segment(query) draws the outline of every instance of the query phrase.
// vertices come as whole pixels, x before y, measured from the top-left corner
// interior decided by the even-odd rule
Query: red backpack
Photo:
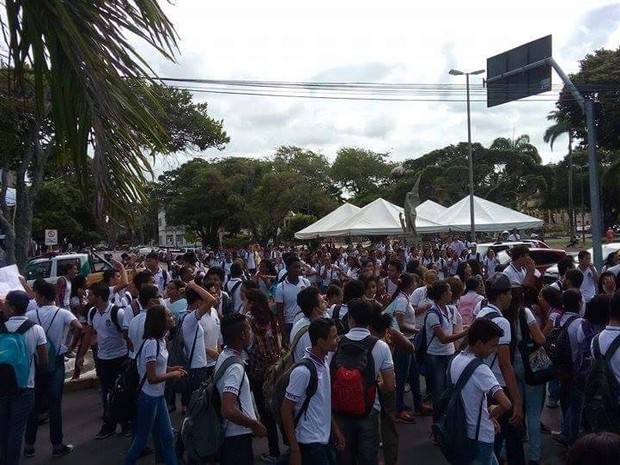
[[[350,417],[365,418],[371,413],[377,392],[377,381],[375,373],[375,365],[372,353],[373,348],[378,340],[375,336],[369,336],[359,341],[354,341],[342,335],[338,348],[334,354],[330,367],[332,392],[332,409],[334,413]]]

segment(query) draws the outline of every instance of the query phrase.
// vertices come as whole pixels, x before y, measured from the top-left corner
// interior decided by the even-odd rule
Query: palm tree
[[[5,43],[0,48],[6,51],[2,88],[3,95],[14,109],[23,136],[14,157],[0,152],[0,167],[2,171],[2,190],[0,194],[0,225],[6,231],[8,261],[22,266],[26,262],[32,227],[32,204],[48,158],[58,157],[75,165],[80,175],[74,182],[85,183],[90,165],[97,195],[95,209],[101,218],[103,210],[130,213],[129,204],[144,200],[143,188],[147,175],[151,173],[150,154],[161,148],[165,133],[155,114],[156,100],[148,88],[154,74],[135,46],[135,38],[144,42],[168,59],[172,59],[176,48],[176,32],[156,0],[5,0],[5,22],[0,22]],[[14,225],[10,222],[4,195],[8,182],[8,171],[14,171],[17,202]]]
[[[555,124],[547,128],[543,137],[544,142],[549,143],[552,151],[553,149],[553,145],[557,138],[564,134],[568,134],[568,155],[567,159],[568,163],[568,199],[569,221],[569,237],[572,238],[575,233],[574,220],[573,184],[573,160],[572,145],[573,133],[568,119],[564,117],[557,110],[551,112],[547,117],[548,120],[555,121]]]

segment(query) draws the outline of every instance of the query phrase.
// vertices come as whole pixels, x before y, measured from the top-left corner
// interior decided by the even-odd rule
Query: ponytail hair
[[[402,291],[410,286],[415,283],[415,278],[414,274],[405,272],[401,274],[399,278],[399,283],[397,287],[390,300],[390,304],[395,301],[398,296]]]

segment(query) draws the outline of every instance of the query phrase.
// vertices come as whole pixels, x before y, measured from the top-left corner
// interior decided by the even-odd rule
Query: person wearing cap
[[[517,245],[510,250],[511,262],[503,271],[508,277],[510,281],[522,285],[535,285],[536,271],[535,264],[529,255],[529,249],[527,245]]]
[[[3,315],[9,319],[5,322],[0,322],[0,333],[15,333],[24,324],[31,327],[22,333],[25,338],[30,369],[27,381],[25,386],[19,386],[18,394],[0,397],[0,464],[20,465],[22,444],[28,416],[34,405],[34,399],[35,365],[34,360],[36,355],[36,365],[42,367],[47,366],[47,341],[44,329],[39,325],[32,322],[25,315],[30,299],[29,295],[22,291],[10,291],[6,296],[3,308]],[[6,378],[2,383],[7,383]]]
[[[503,313],[509,309],[512,298],[512,284],[508,276],[500,271],[490,276],[486,284],[486,288],[488,303],[478,313],[476,317],[489,319],[495,323],[503,330],[504,334],[500,339],[496,353],[483,360],[492,370],[504,392],[506,392],[512,403],[513,409],[509,412],[501,416],[498,420],[501,430],[496,436],[495,447],[495,454],[499,460],[504,441],[509,465],[524,464],[525,458],[520,431],[524,419],[523,404],[511,358],[511,345],[513,333],[510,323]]]

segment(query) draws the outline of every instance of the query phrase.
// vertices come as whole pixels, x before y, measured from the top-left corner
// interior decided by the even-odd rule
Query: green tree
[[[92,177],[97,195],[95,211],[128,212],[128,205],[144,199],[143,184],[151,170],[148,153],[165,150],[166,131],[144,102],[145,95],[156,106],[156,99],[146,86],[136,83],[153,74],[128,38],[137,37],[170,59],[176,47],[176,33],[156,0],[118,0],[87,2],[75,0],[6,0],[5,17],[1,24],[8,60],[2,87],[4,98],[14,112],[14,125],[20,128],[21,138],[14,148],[15,154],[2,152],[0,162],[3,174],[1,200],[8,185],[8,172],[14,168],[17,202],[14,226],[9,219],[9,210],[5,204],[1,204],[0,225],[5,229],[8,260],[22,266],[26,261],[33,220],[32,206],[41,182],[44,167],[50,157],[57,156],[71,161],[76,167],[78,185],[84,186],[89,181],[88,162],[90,149],[93,158]]]
[[[387,162],[388,154],[381,154],[365,149],[349,147],[339,149],[335,160],[331,167],[330,176],[334,183],[341,189],[350,193],[354,196],[378,190],[382,186],[389,181],[390,172],[394,168],[395,164]]]

